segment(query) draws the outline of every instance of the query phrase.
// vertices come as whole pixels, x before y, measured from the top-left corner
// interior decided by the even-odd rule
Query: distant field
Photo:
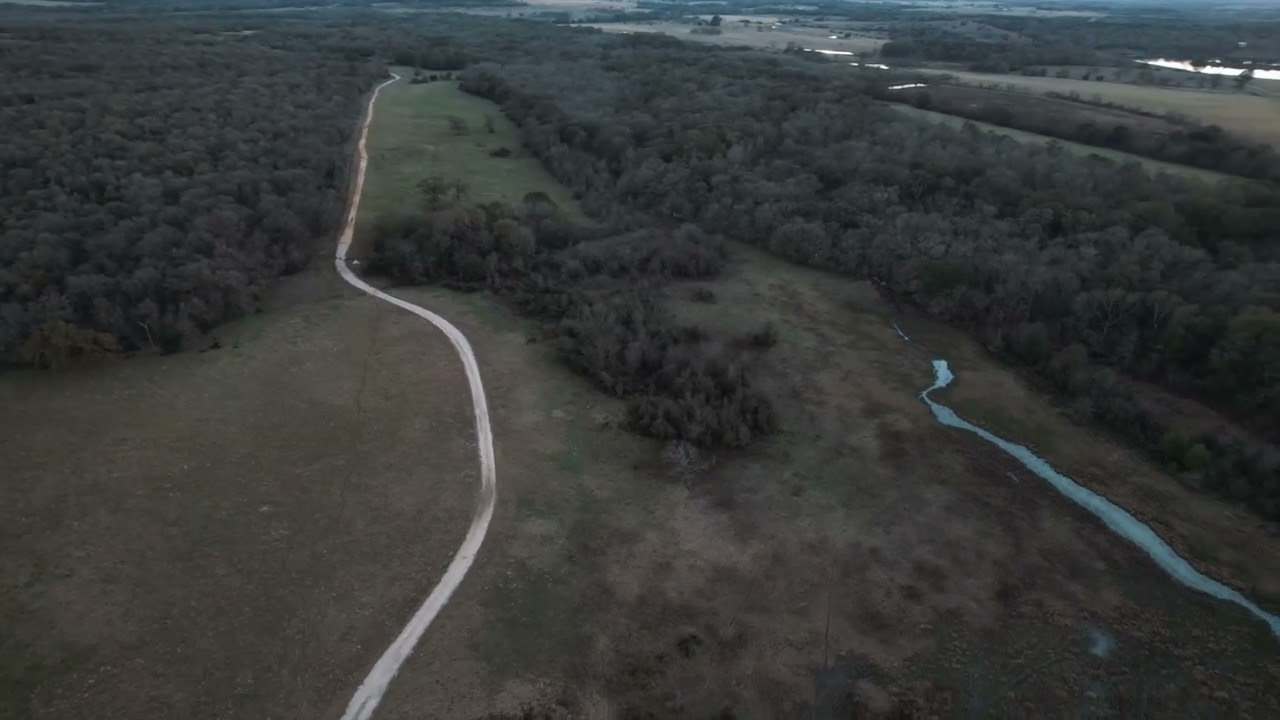
[[[1280,99],[1227,92],[1209,92],[1061,78],[990,74],[959,71],[946,71],[950,75],[966,83],[986,85],[1012,86],[1022,91],[1038,93],[1077,93],[1086,100],[1098,97],[1105,101],[1140,108],[1159,113],[1172,112],[1180,113],[1243,135],[1280,147]]]
[[[1153,172],[1164,172],[1173,175],[1211,182],[1239,179],[1229,175],[1199,168],[1156,160],[1133,154],[1089,145],[973,120],[935,111],[925,110],[909,105],[899,104],[894,106],[898,111],[956,127],[971,123],[985,131],[992,132],[1021,142],[1045,145],[1055,143],[1073,154],[1083,156],[1098,156],[1121,163],[1137,162]]]
[[[539,163],[522,149],[515,128],[493,103],[460,91],[456,82],[446,81],[414,85],[407,83],[412,71],[398,70],[404,78],[382,90],[368,141],[370,159],[357,234],[379,215],[407,207],[416,207],[420,200],[416,184],[428,176],[465,179],[475,200],[517,203],[530,191],[542,191],[572,215],[581,216],[570,193],[553,179]],[[464,135],[455,134],[449,123],[449,116],[461,117],[469,131]],[[513,153],[509,158],[492,157],[490,152],[505,147]],[[486,131],[485,118],[492,118],[495,133]]]
[[[689,31],[695,26],[688,23],[655,21],[635,23],[601,23],[588,25],[610,32],[619,33],[661,33],[688,40],[723,45],[752,47],[766,49],[783,50],[790,43],[813,49],[840,50],[851,52],[876,52],[888,39],[856,35],[848,39],[829,37],[838,32],[825,28],[787,24],[774,29],[769,25],[750,25],[744,26],[737,22],[726,21],[721,27],[722,33],[717,35],[694,34]],[[771,18],[761,18],[762,22]]]

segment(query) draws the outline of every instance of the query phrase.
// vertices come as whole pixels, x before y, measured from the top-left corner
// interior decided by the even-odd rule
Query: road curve
[[[462,360],[473,403],[481,477],[481,483],[477,507],[467,534],[442,577],[394,641],[381,656],[355,693],[342,716],[343,720],[366,720],[371,717],[393,679],[424,633],[461,583],[479,551],[493,515],[496,498],[496,473],[492,434],[485,395],[476,359],[467,339],[457,328],[439,315],[370,286],[353,273],[347,265],[346,256],[352,241],[368,160],[366,141],[376,101],[381,89],[401,78],[393,73],[392,78],[375,88],[367,106],[358,141],[358,165],[348,213],[338,243],[335,260],[336,270],[347,283],[372,296],[408,311],[432,323],[448,337]]]

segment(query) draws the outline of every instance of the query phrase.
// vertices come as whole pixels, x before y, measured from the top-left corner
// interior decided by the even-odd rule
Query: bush
[[[509,148],[505,147],[500,147],[490,152],[490,156],[498,158],[506,158],[511,156],[512,152]]]

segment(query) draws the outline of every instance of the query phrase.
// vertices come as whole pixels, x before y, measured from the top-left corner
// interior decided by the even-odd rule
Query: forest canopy
[[[170,350],[221,322],[248,312],[271,277],[300,269],[316,251],[316,240],[330,233],[344,203],[348,148],[364,91],[386,71],[360,56],[312,49],[283,37],[246,42],[214,28],[138,22],[130,24],[15,26],[0,47],[0,222],[0,361],[44,364],[101,351],[106,337],[123,349],[153,347]]]

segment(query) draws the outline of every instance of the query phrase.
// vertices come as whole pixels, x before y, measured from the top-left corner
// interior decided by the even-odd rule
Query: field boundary
[[[492,518],[496,501],[496,473],[492,434],[486,400],[477,361],[466,337],[443,317],[371,286],[354,274],[347,264],[346,255],[352,241],[368,162],[367,139],[376,101],[381,90],[401,78],[392,72],[392,78],[376,87],[369,100],[357,145],[358,163],[349,209],[335,254],[335,268],[344,281],[365,293],[408,311],[430,322],[448,337],[462,361],[473,401],[481,475],[481,484],[477,507],[467,534],[440,580],[392,643],[381,656],[354,694],[342,716],[343,720],[369,720],[391,682],[422,636],[464,579],[482,545]]]

